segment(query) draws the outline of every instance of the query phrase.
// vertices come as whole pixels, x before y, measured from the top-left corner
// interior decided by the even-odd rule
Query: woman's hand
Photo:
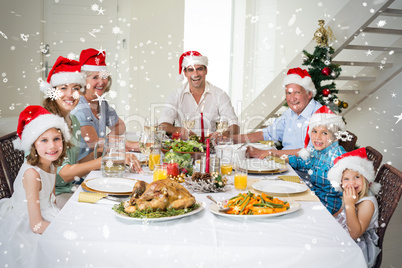
[[[264,150],[258,149],[252,146],[248,146],[247,149],[246,154],[248,153],[250,157],[256,158],[263,159],[266,157],[271,155],[274,156],[273,152],[270,150]]]
[[[141,172],[142,170],[140,162],[136,156],[132,153],[126,153],[126,159],[125,164],[129,166],[132,170],[137,172]]]

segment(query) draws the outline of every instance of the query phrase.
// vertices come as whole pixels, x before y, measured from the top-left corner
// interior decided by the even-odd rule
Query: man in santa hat
[[[289,107],[284,113],[269,126],[261,131],[252,133],[234,136],[233,140],[238,143],[247,141],[254,142],[265,140],[282,141],[283,150],[261,150],[253,147],[248,149],[251,157],[263,158],[270,154],[279,155],[296,155],[299,150],[304,147],[303,143],[305,139],[310,118],[322,105],[313,99],[316,94],[316,89],[310,75],[306,70],[299,68],[294,68],[289,70],[284,80],[283,85],[285,92],[286,100]]]
[[[189,135],[196,134],[200,136],[203,128],[206,137],[210,133],[216,131],[216,121],[220,118],[224,118],[228,123],[228,129],[224,132],[228,135],[239,134],[238,120],[228,95],[222,90],[213,85],[206,80],[208,62],[208,58],[195,51],[187,51],[181,55],[179,62],[179,72],[181,81],[184,77],[188,80],[183,86],[170,94],[167,99],[164,110],[159,119],[161,126],[169,134],[177,132],[181,133],[184,138]],[[189,119],[195,121],[195,125],[192,130],[188,131],[183,127],[183,119],[187,113]]]

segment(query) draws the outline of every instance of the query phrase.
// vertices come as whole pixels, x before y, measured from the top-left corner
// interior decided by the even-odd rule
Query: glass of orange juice
[[[149,154],[149,168],[150,170],[154,170],[154,166],[160,164],[161,154],[161,150],[160,145],[156,144],[155,143],[153,147],[152,145],[150,156]]]
[[[155,167],[153,173],[153,181],[162,180],[167,178],[167,166],[165,165],[155,165]]]
[[[245,190],[247,187],[247,167],[238,163],[237,163],[235,168],[235,172],[234,183],[236,189],[241,190]]]

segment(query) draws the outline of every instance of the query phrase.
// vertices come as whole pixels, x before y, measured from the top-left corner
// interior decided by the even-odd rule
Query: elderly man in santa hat
[[[208,62],[208,58],[195,51],[187,51],[181,55],[179,62],[179,72],[181,80],[185,75],[187,82],[183,86],[170,94],[165,105],[165,109],[159,119],[159,121],[168,134],[177,132],[181,133],[184,139],[189,135],[196,134],[200,136],[204,131],[205,137],[209,134],[216,135],[216,120],[225,119],[228,123],[228,127],[224,134],[231,135],[239,133],[238,120],[228,95],[222,90],[213,85],[206,80]],[[183,122],[187,114],[187,120],[191,120],[195,123],[194,127],[190,130],[185,129]]]
[[[263,158],[270,154],[279,155],[296,155],[299,150],[304,147],[303,143],[305,139],[310,118],[322,105],[313,99],[316,94],[316,89],[310,75],[306,70],[299,68],[294,68],[289,70],[284,80],[283,85],[285,92],[286,100],[289,107],[284,113],[269,126],[261,131],[247,134],[237,135],[232,138],[236,142],[255,142],[265,140],[282,141],[283,150],[262,150],[251,147],[247,148],[251,157]]]

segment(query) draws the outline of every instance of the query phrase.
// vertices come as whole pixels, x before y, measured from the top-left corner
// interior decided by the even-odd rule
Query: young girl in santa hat
[[[377,246],[378,244],[378,236],[375,231],[378,226],[378,204],[374,195],[378,194],[381,187],[379,183],[374,182],[375,173],[373,163],[367,159],[366,148],[361,148],[343,155],[334,159],[334,165],[328,173],[328,180],[330,180],[334,188],[338,191],[343,191],[343,202],[342,211],[337,215],[337,220],[356,242],[361,248],[365,257],[368,267],[372,267],[375,263],[376,258],[380,250]]]
[[[343,147],[339,145],[335,134],[339,131],[345,131],[345,126],[342,117],[335,114],[326,106],[322,106],[314,113],[310,119],[305,141],[305,148],[300,150],[298,153],[299,156],[289,156],[288,160],[290,165],[295,169],[309,174],[311,179],[307,183],[311,189],[331,214],[337,213],[341,207],[341,194],[335,190],[327,179],[327,172],[332,167],[334,158],[346,153]],[[310,139],[313,147],[307,149]]]
[[[17,131],[18,137],[14,142],[14,148],[28,152],[27,161],[22,165],[14,183],[14,192],[11,198],[0,199],[0,252],[7,252],[7,254],[2,254],[1,261],[6,265],[18,264],[18,266],[27,265],[35,248],[38,235],[44,232],[59,210],[55,203],[55,184],[56,168],[63,160],[70,138],[69,129],[63,118],[52,114],[41,106],[29,106],[20,113]]]

